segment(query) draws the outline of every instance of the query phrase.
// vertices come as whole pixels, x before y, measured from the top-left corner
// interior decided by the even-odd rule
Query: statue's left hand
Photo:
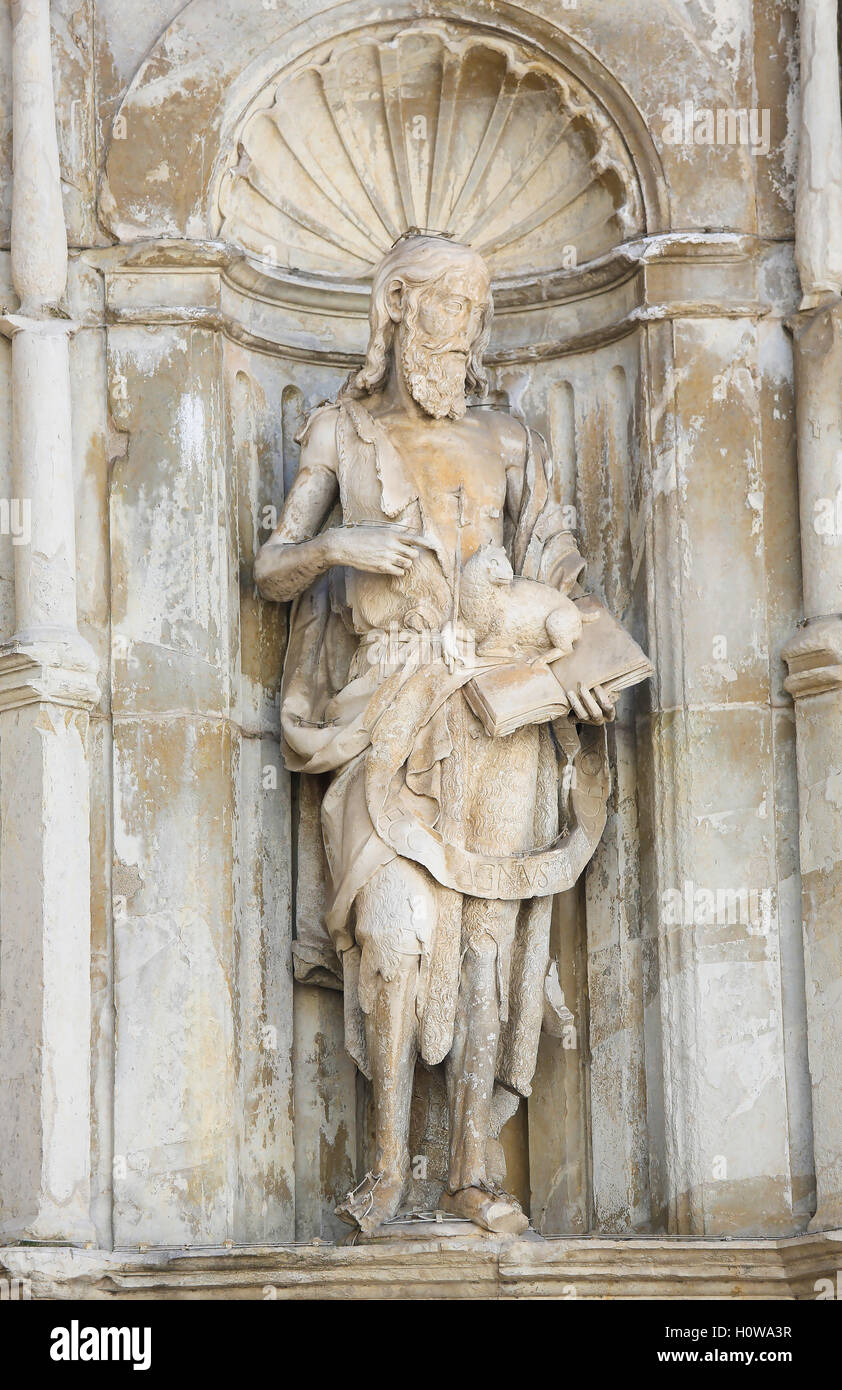
[[[440,634],[442,658],[448,670],[452,674],[457,664],[465,666],[467,659],[467,650],[466,643],[472,637],[472,633],[460,624],[455,624],[452,620],[448,620],[443,626]]]
[[[565,690],[565,695],[570,706],[570,716],[582,722],[598,725],[613,721],[616,713],[615,706],[617,693],[606,691],[603,686],[596,684],[590,689],[580,682],[576,689]]]

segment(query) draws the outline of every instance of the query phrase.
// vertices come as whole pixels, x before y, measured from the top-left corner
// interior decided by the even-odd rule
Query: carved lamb
[[[465,564],[461,575],[460,611],[463,621],[473,630],[479,655],[526,655],[535,663],[548,663],[568,654],[582,632],[582,617],[573,602],[548,585],[514,576],[511,564],[503,548],[487,542]]]

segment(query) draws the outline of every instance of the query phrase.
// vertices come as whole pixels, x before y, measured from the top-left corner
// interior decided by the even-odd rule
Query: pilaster
[[[75,525],[68,342],[74,327],[62,309],[68,267],[52,92],[49,0],[13,0],[13,179],[11,274],[21,307],[0,319],[0,331],[12,339],[12,481],[24,526],[15,544],[15,634],[0,647],[0,917],[0,1234],[6,1238],[79,1244],[91,1240],[90,1201],[90,814],[88,752],[88,713],[98,697],[96,658],[77,627]]]
[[[804,620],[782,651],[790,671],[785,687],[795,700],[809,1061],[811,1073],[817,1208],[811,1227],[819,1231],[842,1224],[842,1079],[838,1063],[842,1042],[842,928],[842,753],[842,403],[839,390],[842,379],[842,148],[836,0],[801,0],[801,120],[796,222],[796,256],[802,287],[801,307],[791,326],[795,345],[796,403]]]

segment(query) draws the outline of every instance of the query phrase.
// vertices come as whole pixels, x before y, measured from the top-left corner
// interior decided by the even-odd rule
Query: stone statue
[[[444,237],[417,233],[400,239],[373,273],[368,355],[334,402],[316,409],[302,431],[300,465],[276,529],[256,559],[257,586],[266,599],[294,600],[282,695],[282,726],[286,761],[291,770],[333,774],[321,810],[329,879],[327,924],[343,967],[347,1048],[374,1087],[376,1165],[337,1210],[367,1234],[397,1215],[410,1177],[408,1133],[415,1060],[444,1065],[449,1114],[449,1174],[439,1208],[493,1232],[520,1232],[529,1224],[516,1199],[498,1188],[487,1162],[489,1140],[530,1087],[547,1000],[551,894],[572,886],[594,849],[604,824],[607,781],[602,724],[613,718],[616,691],[582,682],[567,690],[554,678],[559,708],[522,705],[522,679],[548,680],[549,663],[574,650],[585,628],[575,602],[584,565],[569,530],[542,439],[504,410],[466,400],[487,388],[482,364],[493,312],[489,272],[477,253]],[[516,695],[511,733],[490,733],[480,676],[502,671],[503,704]],[[566,825],[559,827],[561,771],[569,759],[575,767]]]

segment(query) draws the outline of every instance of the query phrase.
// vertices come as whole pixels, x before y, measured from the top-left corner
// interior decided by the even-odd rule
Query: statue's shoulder
[[[499,451],[507,467],[515,467],[524,463],[530,431],[520,418],[501,408],[485,406],[470,407],[467,413],[472,422],[488,436],[489,444]]]
[[[336,458],[336,430],[341,408],[340,402],[328,402],[319,406],[310,413],[295,439],[308,454],[329,464]]]

